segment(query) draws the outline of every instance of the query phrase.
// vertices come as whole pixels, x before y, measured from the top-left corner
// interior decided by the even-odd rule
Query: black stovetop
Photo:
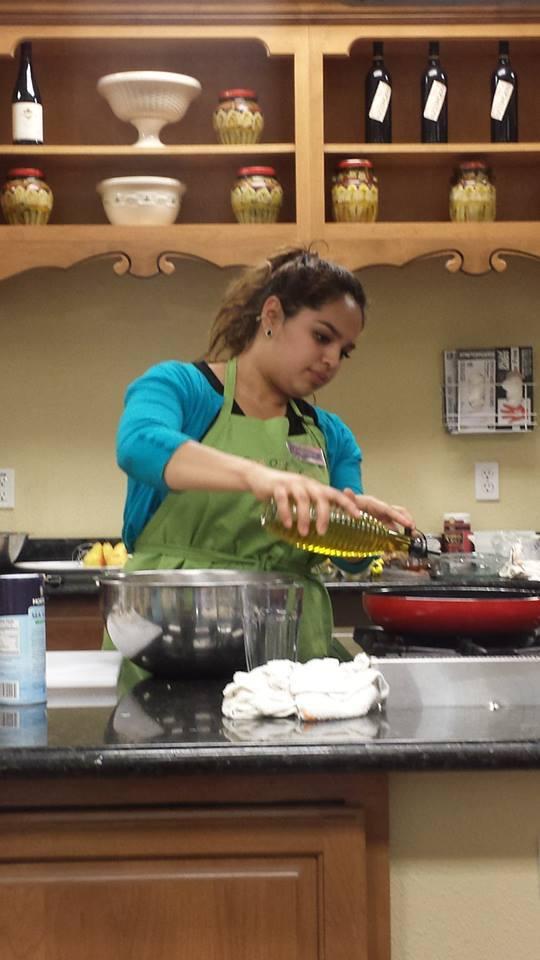
[[[403,634],[392,634],[377,626],[362,625],[353,629],[353,639],[368,655],[380,658],[388,657],[435,656],[475,656],[507,656],[540,655],[540,629],[530,634],[506,635],[496,639],[486,637],[429,635]]]

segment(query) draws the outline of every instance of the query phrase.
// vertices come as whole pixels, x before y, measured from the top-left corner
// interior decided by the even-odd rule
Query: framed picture
[[[533,430],[535,423],[535,416],[533,404],[533,349],[530,345],[471,349],[459,349],[444,351],[444,423],[450,433],[519,433]]]

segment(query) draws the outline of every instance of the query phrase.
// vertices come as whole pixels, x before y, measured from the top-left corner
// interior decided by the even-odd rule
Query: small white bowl
[[[105,75],[98,80],[97,91],[106,99],[115,115],[121,120],[132,123],[137,129],[139,137],[134,145],[140,147],[164,147],[158,135],[164,125],[181,120],[193,100],[202,90],[200,82],[191,76],[163,71],[146,71],[129,71]]]
[[[181,181],[172,178],[151,176],[128,176],[109,178],[98,183],[96,189],[101,197],[106,216],[111,224],[131,226],[166,225],[174,223],[180,210],[181,199],[187,189]]]

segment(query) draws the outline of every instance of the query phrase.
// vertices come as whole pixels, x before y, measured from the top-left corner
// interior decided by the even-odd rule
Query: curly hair
[[[228,288],[221,306],[212,324],[206,358],[213,361],[224,355],[231,357],[238,356],[253,340],[257,332],[261,309],[268,297],[275,296],[279,299],[285,318],[289,319],[303,308],[318,310],[326,304],[339,299],[347,294],[353,297],[364,315],[366,300],[362,286],[353,274],[344,268],[304,248],[293,248],[278,253],[260,265],[247,270]]]

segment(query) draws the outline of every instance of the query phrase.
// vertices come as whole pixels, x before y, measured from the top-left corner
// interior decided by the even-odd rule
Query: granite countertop
[[[53,692],[48,705],[19,708],[0,706],[0,777],[119,776],[128,778],[187,773],[253,772],[276,773],[319,771],[380,771],[522,769],[540,769],[540,705],[510,706],[417,706],[392,705],[392,690],[386,709],[358,719],[305,724],[294,719],[228,722],[221,714],[222,681],[166,683],[147,679],[118,699],[113,688],[107,691],[61,691],[60,700]]]

